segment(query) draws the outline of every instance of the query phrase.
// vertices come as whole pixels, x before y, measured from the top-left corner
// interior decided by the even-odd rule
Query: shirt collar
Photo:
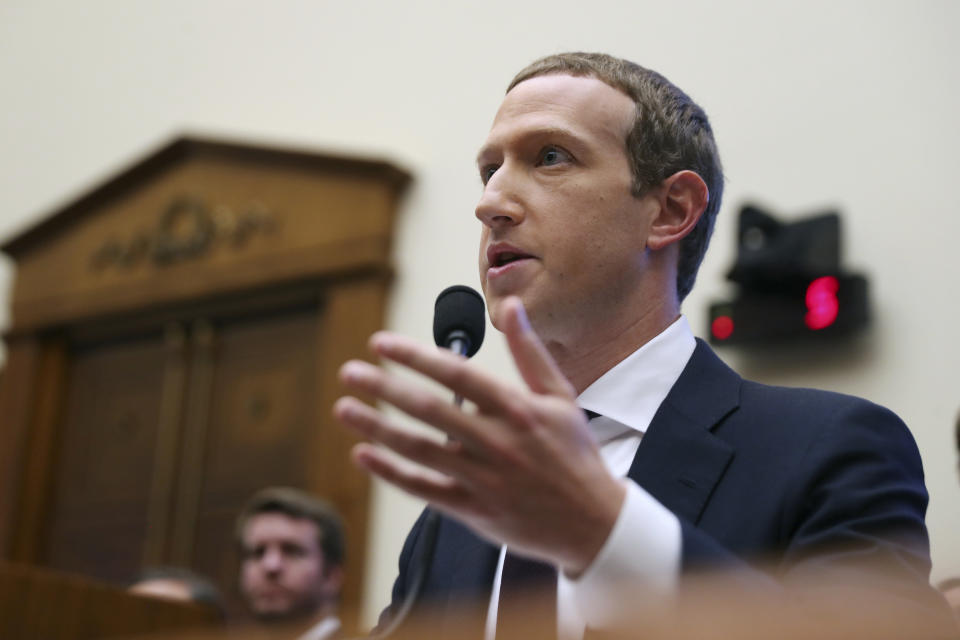
[[[685,316],[681,316],[660,333],[610,369],[583,391],[578,398],[578,405],[643,433],[647,430],[657,410],[680,376],[696,347],[696,342]]]
[[[340,629],[341,625],[340,620],[334,616],[330,616],[325,618],[312,627],[305,633],[296,640],[327,640],[334,637]]]

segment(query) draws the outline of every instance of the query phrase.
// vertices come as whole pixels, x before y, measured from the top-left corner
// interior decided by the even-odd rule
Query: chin
[[[283,611],[271,609],[262,609],[254,612],[255,616],[259,621],[269,623],[278,621],[286,618],[287,614]]]
[[[262,620],[271,620],[283,618],[289,616],[292,608],[288,603],[271,602],[267,603],[261,603],[252,610],[256,617]]]
[[[484,296],[487,306],[487,310],[488,316],[493,327],[499,331],[502,331],[500,319],[500,303],[502,302],[502,298],[488,297],[485,292]]]
[[[490,295],[486,297],[488,312],[493,327],[502,333],[504,329],[502,314],[502,303],[509,297],[516,297],[522,302],[526,314],[534,330],[539,335],[542,330],[546,328],[545,318],[550,318],[553,314],[549,301],[545,301],[542,296],[534,295],[529,290],[505,295]]]

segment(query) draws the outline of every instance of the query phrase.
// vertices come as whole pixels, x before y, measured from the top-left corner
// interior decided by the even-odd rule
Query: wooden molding
[[[388,269],[395,206],[408,175],[383,163],[186,139],[181,139],[47,218],[43,222],[0,247],[17,261],[18,272],[13,289],[12,330],[32,329],[141,308],[145,304],[164,305],[270,283],[346,273],[360,269]]]

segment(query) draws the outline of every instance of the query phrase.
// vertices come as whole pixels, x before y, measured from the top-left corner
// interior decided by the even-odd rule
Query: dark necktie
[[[508,551],[505,556],[501,578],[497,617],[496,640],[518,640],[525,637],[536,638],[557,638],[556,620],[557,570],[551,565],[512,554]]]

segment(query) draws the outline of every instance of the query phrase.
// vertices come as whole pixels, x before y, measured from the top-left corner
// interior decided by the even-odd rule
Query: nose
[[[281,570],[283,563],[283,554],[279,549],[273,548],[269,548],[264,551],[264,555],[261,558],[261,564],[264,570],[269,573],[276,573]]]
[[[520,224],[525,216],[525,211],[519,196],[520,191],[519,177],[505,164],[498,168],[488,180],[475,210],[475,215],[482,223],[492,229]]]

